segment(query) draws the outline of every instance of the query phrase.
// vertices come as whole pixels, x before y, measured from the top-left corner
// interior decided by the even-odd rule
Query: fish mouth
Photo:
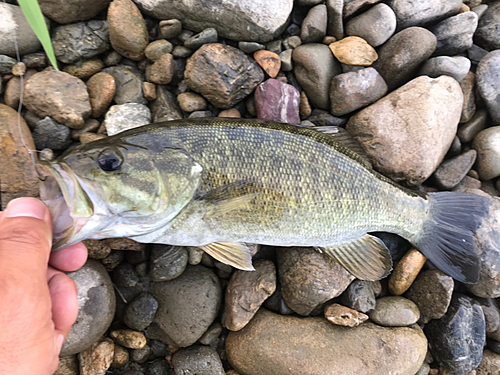
[[[40,198],[49,208],[52,214],[53,226],[53,250],[57,250],[63,247],[71,245],[81,240],[81,230],[92,216],[94,213],[94,207],[91,200],[85,191],[81,186],[74,172],[64,163],[53,163],[41,161],[36,164],[41,178],[40,189]]]

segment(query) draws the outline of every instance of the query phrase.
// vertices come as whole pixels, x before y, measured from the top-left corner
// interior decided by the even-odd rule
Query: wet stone
[[[149,108],[143,104],[133,103],[127,103],[110,107],[105,117],[104,123],[106,128],[107,134],[111,136],[124,131],[151,123],[151,114]]]
[[[342,295],[341,298],[341,303],[346,306],[363,313],[366,313],[374,309],[376,305],[376,301],[374,287],[374,283],[369,281],[359,280],[354,280]]]
[[[302,24],[300,38],[303,43],[309,43],[320,42],[326,34],[327,28],[327,8],[325,4],[317,5],[310,9]]]
[[[174,279],[183,273],[188,263],[188,255],[185,247],[164,245],[157,244],[152,247],[150,259],[150,270],[149,274],[153,282],[167,281]]]
[[[355,36],[350,36],[329,45],[330,50],[341,63],[358,66],[369,66],[378,59],[377,52],[362,38]]]
[[[122,104],[132,102],[142,104],[147,104],[147,101],[144,97],[142,86],[144,80],[141,73],[136,69],[132,67],[124,65],[118,65],[103,69],[103,72],[110,74],[115,80],[116,88],[116,92],[114,96],[114,100],[116,104]]]
[[[247,42],[241,41],[239,42],[238,43],[238,48],[244,52],[244,53],[251,54],[259,50],[261,50],[265,48],[265,46],[259,43],[255,42]]]
[[[436,78],[442,75],[447,75],[453,77],[457,82],[461,82],[465,77],[469,71],[471,64],[470,60],[468,58],[461,56],[447,57],[449,56],[441,56],[433,58],[426,61],[422,67],[419,74],[422,75],[426,75],[432,78]]]
[[[85,350],[78,355],[80,366],[80,375],[105,375],[113,360],[114,352],[114,344],[112,340],[108,338],[96,343],[89,348]]]
[[[142,349],[146,344],[146,339],[144,335],[140,332],[128,329],[122,329],[120,330],[115,330],[110,332],[110,337],[118,344],[124,347],[131,349]]]
[[[390,296],[386,297],[380,298],[376,300],[376,307],[369,314],[371,320],[380,325],[389,327],[400,326],[409,326],[416,323],[420,317],[420,313],[416,304],[410,300],[399,296]]]
[[[300,122],[299,112],[300,94],[298,90],[293,86],[271,78],[258,86],[255,91],[255,104],[257,111],[257,118],[265,120],[294,124],[299,124]]]
[[[476,72],[476,79],[478,90],[487,107],[492,120],[492,124],[496,125],[500,125],[500,78],[499,80],[500,72],[500,50],[496,50],[485,55],[478,65]]]
[[[447,55],[452,56],[463,52],[471,48],[473,41],[473,36],[478,24],[478,16],[473,12],[465,12],[446,19],[430,29],[431,32],[436,36],[437,42],[437,46],[434,55]]]
[[[368,315],[362,313],[344,306],[337,304],[333,304],[326,307],[324,313],[327,320],[334,324],[343,326],[352,327],[357,326],[365,321],[369,319]]]
[[[199,33],[194,35],[189,38],[184,42],[184,46],[190,49],[195,50],[205,44],[209,43],[213,43],[217,42],[218,36],[217,30],[214,28],[207,28]]]
[[[38,150],[41,150],[45,148],[49,148],[53,150],[65,150],[72,142],[69,128],[67,126],[60,124],[49,117],[46,117],[38,122],[32,133],[33,139]]]
[[[487,123],[488,117],[488,112],[484,109],[479,109],[469,121],[459,127],[457,134],[461,142],[465,143],[470,142],[483,130],[485,129]]]
[[[191,374],[216,375],[225,375],[225,372],[219,356],[215,350],[209,347],[203,346],[193,346],[193,347],[182,349],[175,353],[172,358],[172,365],[176,375]]]
[[[168,41],[164,39],[160,39],[152,42],[146,47],[145,51],[145,55],[149,60],[154,61],[158,60],[161,56],[167,53],[171,53],[173,49],[173,44]]]
[[[384,44],[394,33],[396,29],[396,16],[390,7],[382,3],[374,6],[367,11],[348,21],[346,27],[346,35],[351,36],[357,36],[362,38],[374,48]]]

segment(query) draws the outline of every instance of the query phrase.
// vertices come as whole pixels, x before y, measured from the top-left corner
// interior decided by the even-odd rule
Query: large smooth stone
[[[473,36],[478,24],[478,17],[476,13],[472,12],[465,12],[452,17],[449,17],[430,29],[437,38],[437,46],[434,55],[448,55],[452,56],[465,51],[473,46]]]
[[[493,50],[500,49],[500,2],[496,1],[497,2],[491,2],[488,4],[488,8],[485,12],[481,17],[479,21],[477,30],[474,36],[476,42],[479,46],[491,51]]]
[[[61,24],[67,24],[82,21],[89,20],[95,17],[95,16],[109,5],[110,0],[70,0],[72,1],[64,0],[37,0],[44,15]]]
[[[392,8],[396,15],[398,28],[399,30],[413,26],[425,26],[454,15],[458,13],[462,4],[462,0],[421,0],[417,1],[399,0],[389,0],[388,5]]]
[[[478,90],[486,105],[492,119],[492,123],[496,125],[500,125],[500,50],[496,50],[487,54],[487,55],[482,58],[478,65],[476,73],[476,79]]]

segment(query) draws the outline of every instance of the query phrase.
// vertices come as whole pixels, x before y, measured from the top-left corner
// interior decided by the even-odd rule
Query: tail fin
[[[430,206],[429,219],[424,225],[416,243],[419,250],[437,267],[458,281],[466,283],[476,283],[479,279],[480,265],[480,255],[474,241],[474,235],[481,224],[482,220],[489,212],[490,202],[489,198],[474,194],[454,192],[429,193],[428,197]]]

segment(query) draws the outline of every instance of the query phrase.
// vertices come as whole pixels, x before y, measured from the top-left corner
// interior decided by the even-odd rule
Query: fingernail
[[[64,342],[64,336],[63,334],[59,334],[57,337],[56,342],[56,347],[57,353],[60,353],[62,346]]]
[[[4,217],[12,218],[15,217],[30,217],[42,220],[44,220],[46,213],[47,208],[42,202],[35,198],[18,198],[10,201],[6,208],[4,212]]]

